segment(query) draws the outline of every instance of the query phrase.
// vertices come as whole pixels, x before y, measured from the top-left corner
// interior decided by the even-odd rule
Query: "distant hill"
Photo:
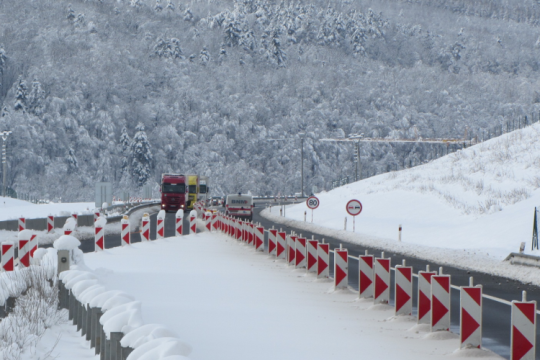
[[[305,188],[329,189],[333,180],[354,174],[354,146],[317,141],[326,137],[343,137],[355,132],[374,137],[405,138],[454,138],[469,137],[489,138],[540,118],[540,28],[540,6],[535,2],[480,2],[471,0],[318,2],[212,1],[73,0],[5,0],[0,3],[0,130],[10,130],[8,186],[44,199],[91,200],[95,181],[113,181],[116,190],[129,189],[134,195],[145,180],[155,184],[162,172],[200,173],[210,176],[215,194],[242,191],[265,194],[300,192],[300,136],[305,136],[304,149]],[[362,177],[420,164],[447,153],[446,146],[367,144],[361,147]],[[289,139],[277,142],[268,139]]]

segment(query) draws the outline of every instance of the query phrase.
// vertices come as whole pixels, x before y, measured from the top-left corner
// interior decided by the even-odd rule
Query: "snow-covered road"
[[[392,309],[387,306],[372,307],[372,301],[358,301],[356,294],[348,291],[333,292],[330,281],[318,281],[303,271],[289,269],[286,265],[222,235],[203,233],[195,235],[136,244],[126,248],[114,248],[101,253],[84,254],[86,263],[96,273],[107,288],[123,290],[142,302],[142,312],[145,323],[160,323],[176,331],[181,339],[192,346],[191,359],[338,359],[375,358],[398,359],[445,359],[449,355],[461,357],[478,356],[479,350],[469,350],[476,354],[465,353],[451,354],[460,346],[456,335],[445,333],[429,334],[416,327],[413,319],[406,317],[394,318]]]

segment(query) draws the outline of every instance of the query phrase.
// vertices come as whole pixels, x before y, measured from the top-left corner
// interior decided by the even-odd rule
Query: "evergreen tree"
[[[28,105],[27,107],[29,112],[33,113],[34,115],[39,116],[43,113],[44,107],[43,101],[45,97],[45,91],[41,88],[41,84],[36,78],[32,83],[32,89],[28,97]]]
[[[2,77],[4,73],[4,69],[6,68],[7,57],[4,49],[1,44],[0,47],[0,89],[2,86]]]
[[[20,77],[19,78],[16,93],[14,108],[17,111],[26,111],[26,109],[28,98],[28,89],[26,83],[26,81]]]
[[[204,66],[210,61],[210,55],[206,48],[207,47],[203,47],[203,48],[200,53],[199,58],[201,65],[205,65]]]
[[[76,18],[74,10],[71,7],[71,5],[69,5],[67,18],[68,20],[73,22],[75,19]]]
[[[132,177],[136,185],[140,187],[146,184],[151,175],[151,165],[153,157],[151,151],[151,146],[148,140],[143,123],[139,123],[136,128],[136,133],[131,144],[131,158],[132,160],[131,165]]]
[[[155,3],[154,11],[159,12],[160,12],[164,9],[163,8],[161,4],[161,0],[156,0],[156,5]]]
[[[77,173],[79,168],[77,159],[75,155],[73,148],[69,148],[68,153],[66,157],[66,162],[68,166],[67,172],[70,174]]]
[[[175,6],[173,2],[171,1],[173,0],[168,0],[166,8],[168,11],[173,12],[175,11]]]

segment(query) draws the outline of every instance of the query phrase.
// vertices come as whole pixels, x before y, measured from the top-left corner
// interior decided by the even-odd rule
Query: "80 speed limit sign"
[[[310,196],[306,201],[307,207],[311,209],[312,210],[316,209],[319,205],[320,203],[318,198],[314,196]]]

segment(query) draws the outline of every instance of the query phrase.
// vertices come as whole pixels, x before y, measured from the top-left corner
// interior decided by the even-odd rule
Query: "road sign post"
[[[352,199],[354,200],[351,200],[347,203],[346,208],[347,213],[353,217],[353,232],[355,232],[355,217],[358,215],[362,212],[362,205],[359,200]]]
[[[311,209],[311,223],[313,223],[313,210],[317,208],[320,204],[320,202],[318,198],[314,196],[310,196],[306,201],[306,203],[307,207]]]

